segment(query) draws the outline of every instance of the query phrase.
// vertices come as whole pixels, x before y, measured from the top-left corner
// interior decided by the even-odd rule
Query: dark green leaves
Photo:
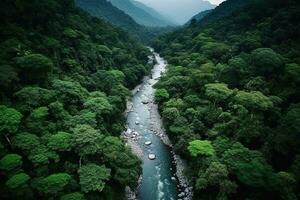
[[[111,170],[107,168],[104,166],[99,166],[95,164],[89,164],[81,167],[78,172],[79,173],[80,183],[82,191],[86,193],[94,191],[98,191],[100,192],[104,189],[105,185],[105,181],[109,180]]]

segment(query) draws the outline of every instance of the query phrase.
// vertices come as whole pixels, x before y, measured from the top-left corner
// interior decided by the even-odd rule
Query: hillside
[[[150,70],[151,66],[147,65],[149,50],[134,40],[124,31],[75,7],[75,1],[47,0],[32,1],[18,0],[5,0],[0,3],[1,20],[0,27],[0,167],[0,199],[31,199],[77,199],[121,200],[125,198],[125,186],[136,188],[138,179],[141,172],[140,161],[123,142],[119,137],[124,127],[124,112],[127,98],[130,94],[129,90],[139,83],[142,77]]]
[[[182,25],[186,23],[195,15],[202,11],[214,9],[216,6],[206,0],[177,0],[179,1],[171,0],[161,0],[163,1],[155,0],[137,0],[152,7],[153,8],[158,11],[165,16],[180,25]]]
[[[177,24],[170,19],[167,19],[167,17],[162,15],[162,14],[157,11],[154,9],[136,0],[130,0],[131,3],[135,6],[141,9],[142,9],[148,13],[154,18],[155,18],[159,21],[161,21],[168,26],[176,26]]]
[[[197,14],[191,18],[187,24],[191,23],[193,19],[194,20],[199,21],[203,19],[205,17],[214,10],[205,10],[207,11],[203,11]]]
[[[75,0],[77,6],[78,6],[90,13],[91,15],[104,19],[113,24],[124,29],[125,30],[133,37],[143,42],[143,43],[147,43],[150,41],[159,34],[161,30],[157,30],[153,28],[149,28],[141,25],[135,22],[133,18],[132,18],[123,11],[122,11],[114,6],[109,2],[106,0]]]
[[[253,1],[227,0],[201,20],[172,33],[162,36],[155,42],[154,46],[168,61],[169,65],[167,73],[156,86],[157,90],[155,95],[161,112],[166,130],[174,145],[176,152],[187,160],[188,169],[186,173],[194,187],[194,199],[271,199],[275,200],[298,199],[300,191],[300,138],[300,95],[299,91],[300,83],[300,2],[296,0],[259,0]]]
[[[162,27],[174,25],[170,22],[164,19],[165,18],[160,18],[160,15],[156,16],[152,16],[153,12],[149,13],[145,9],[146,6],[141,7],[142,3],[138,2],[134,2],[133,0],[109,0],[113,5],[123,11],[134,19],[137,23],[145,26],[156,27]]]

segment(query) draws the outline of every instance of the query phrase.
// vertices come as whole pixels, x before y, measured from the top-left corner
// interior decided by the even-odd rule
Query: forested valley
[[[145,46],[149,44],[168,61],[167,71],[155,85],[155,97],[166,133],[172,142],[174,152],[186,161],[185,175],[193,186],[193,200],[261,200],[265,199],[280,200],[300,200],[300,5],[300,0],[227,0],[214,9],[200,13],[183,26],[176,29],[148,27],[141,25],[106,1],[96,6],[97,1],[71,0],[2,0],[0,4],[0,199],[103,200],[126,200],[126,186],[134,191],[139,185],[139,179],[143,172],[141,160],[119,135],[126,129],[126,100],[131,97],[131,90],[142,82],[144,76],[149,75],[156,61],[148,62],[152,52]]]

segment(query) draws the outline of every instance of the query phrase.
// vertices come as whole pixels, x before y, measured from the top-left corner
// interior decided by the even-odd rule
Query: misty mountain
[[[133,36],[143,42],[148,41],[150,41],[157,34],[159,34],[159,31],[152,30],[135,22],[135,20],[133,19],[123,11],[119,9],[114,6],[109,2],[106,0],[75,0],[76,4],[79,8],[80,7],[90,13],[91,15],[104,19],[109,22],[117,26],[122,28],[128,32]]]
[[[137,0],[153,8],[165,16],[166,16],[179,24],[184,24],[190,20],[193,16],[203,11],[207,10],[214,9],[216,6],[207,1],[203,0],[151,0]]]
[[[207,11],[203,11],[192,17],[192,19],[190,21],[193,19],[197,19],[195,20],[199,21],[205,17],[206,16],[214,10],[205,10]]]
[[[139,24],[152,27],[159,27],[170,26],[174,25],[174,24],[167,20],[163,18],[162,19],[160,14],[156,16],[155,12],[157,11],[153,12],[154,9],[146,8],[148,6],[142,5],[141,4],[143,3],[139,3],[132,1],[134,0],[109,0],[113,5],[123,11],[130,16]],[[149,10],[153,10],[151,11],[149,11]]]
[[[171,25],[176,25],[176,22],[175,22],[171,19],[163,15],[156,10],[151,7],[148,6],[136,0],[130,0],[132,4],[136,6],[137,7],[142,9],[148,13],[153,17],[159,19],[157,20],[162,20],[166,22]]]

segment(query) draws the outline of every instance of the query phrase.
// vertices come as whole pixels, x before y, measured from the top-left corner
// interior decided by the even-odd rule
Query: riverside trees
[[[123,199],[125,186],[135,187],[141,170],[139,160],[124,144],[122,140],[118,137],[124,127],[123,111],[125,107],[125,100],[129,93],[129,88],[135,86],[151,66],[147,65],[149,50],[130,38],[127,33],[102,20],[93,17],[75,6],[73,0],[60,1],[56,0],[29,1],[25,0],[5,0],[1,2],[0,73],[0,195],[1,199],[44,199],[48,198],[63,199]]]
[[[267,198],[296,200],[299,193],[299,183],[298,175],[300,141],[299,134],[299,90],[298,67],[300,59],[299,24],[295,10],[299,10],[300,6],[299,1],[273,1],[267,0],[245,1],[242,7],[239,0],[226,1],[200,21],[174,32],[161,37],[153,44],[169,62],[168,71],[156,85],[157,91],[156,99],[163,117],[165,127],[174,144],[175,150],[188,160],[187,174],[194,184],[195,192],[195,199],[263,199]]]

